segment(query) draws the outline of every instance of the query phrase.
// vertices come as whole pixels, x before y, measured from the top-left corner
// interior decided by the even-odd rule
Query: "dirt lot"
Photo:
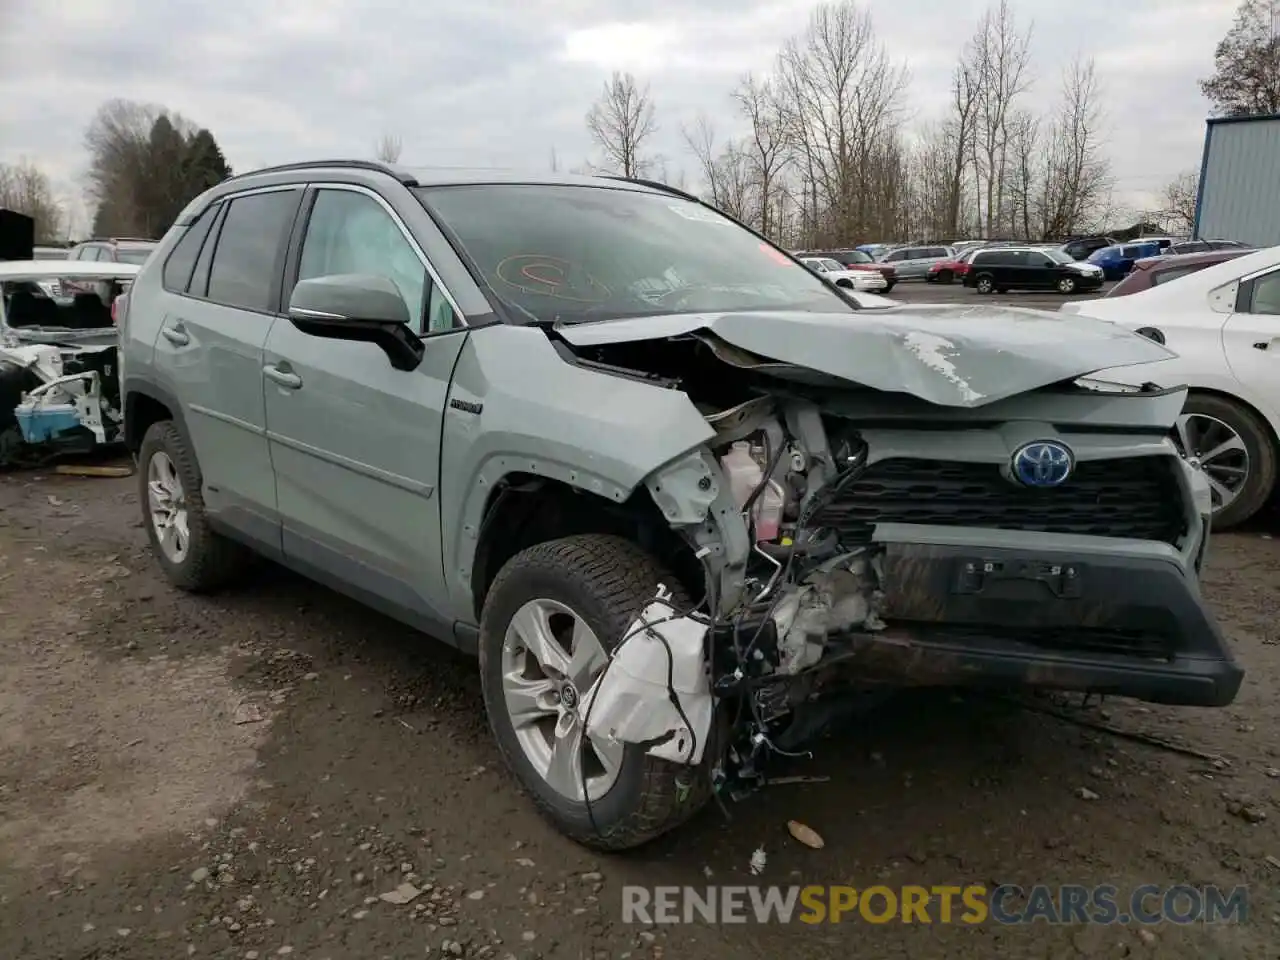
[[[1263,527],[1217,540],[1206,588],[1250,673],[1237,705],[1222,711],[1171,710],[1110,701],[1090,717],[1226,755],[1229,766],[1159,750],[997,704],[932,694],[881,708],[789,772],[829,776],[829,783],[772,787],[722,814],[714,808],[677,835],[634,855],[597,858],[557,836],[537,818],[502,770],[483,720],[474,666],[440,646],[294,576],[264,566],[243,589],[209,600],[180,595],[161,582],[145,548],[132,481],[18,474],[0,478],[0,958],[347,958],[472,957],[623,958],[858,957],[1078,956],[1273,957],[1280,905],[1271,887],[1280,874],[1277,698],[1280,544]],[[845,925],[834,927],[681,926],[645,929],[620,922],[621,884],[747,883],[750,852],[762,843],[770,858],[761,880],[774,883],[1114,883],[1250,884],[1250,920],[1239,926],[1158,927]],[[786,832],[789,817],[809,823],[827,839],[822,851],[801,847]],[[407,879],[426,892],[406,906],[375,899]]]

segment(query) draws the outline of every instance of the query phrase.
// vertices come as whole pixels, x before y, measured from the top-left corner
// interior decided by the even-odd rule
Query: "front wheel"
[[[977,292],[984,295],[991,294],[995,289],[994,278],[988,274],[982,274],[975,278],[974,285]]]
[[[145,527],[154,552],[168,579],[178,588],[192,592],[210,591],[226,584],[241,570],[250,555],[243,547],[222,537],[211,529],[203,500],[201,477],[195,456],[184,437],[172,421],[161,421],[152,425],[144,436],[139,453],[139,499],[143,509]]]
[[[891,291],[895,285],[896,280],[888,280],[883,292],[887,294],[887,293]]]
[[[1065,295],[1069,295],[1075,293],[1077,286],[1077,282],[1075,278],[1069,277],[1064,277],[1059,279],[1057,286],[1058,292]]]
[[[667,584],[677,609],[688,605],[675,580],[648,554],[626,539],[603,535],[578,535],[531,546],[503,565],[485,598],[480,627],[481,686],[491,728],[506,763],[544,817],[569,838],[598,850],[634,848],[678,826],[698,811],[710,795],[711,750],[704,748],[704,763],[696,768],[648,756],[645,747],[586,736],[578,707],[639,612],[654,599],[659,584]]]
[[[1220,531],[1236,526],[1250,519],[1266,502],[1272,493],[1276,476],[1276,450],[1268,428],[1253,412],[1235,400],[1208,394],[1191,394],[1185,404],[1182,414],[1177,420],[1174,441],[1180,452],[1193,464],[1203,471],[1211,490],[1213,528]]]
[[[952,284],[954,277],[952,271],[948,270],[940,270],[937,275],[937,281],[944,284]]]

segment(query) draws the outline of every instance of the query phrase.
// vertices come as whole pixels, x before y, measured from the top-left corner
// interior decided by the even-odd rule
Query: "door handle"
[[[265,376],[280,386],[290,389],[299,389],[302,385],[302,378],[297,374],[273,364],[263,366]]]
[[[162,328],[162,335],[171,343],[177,346],[183,346],[188,345],[191,341],[190,335],[183,329],[181,325],[170,327],[166,327]]]

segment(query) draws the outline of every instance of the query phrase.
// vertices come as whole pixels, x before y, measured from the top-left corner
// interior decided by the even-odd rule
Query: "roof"
[[[78,279],[93,280],[132,279],[140,269],[139,265],[113,262],[56,260],[31,260],[27,261],[0,261],[0,281],[31,279]]]
[[[582,185],[605,186],[649,192],[668,192],[683,194],[680,190],[658,182],[604,175],[563,174],[549,171],[535,171],[505,168],[391,165],[375,161],[344,159],[329,159],[297,162],[249,171],[237,175],[224,183],[264,175],[298,171],[347,169],[383,173],[398,180],[407,186],[429,187],[450,185],[493,184]]]
[[[1201,263],[1215,263],[1241,256],[1253,252],[1246,247],[1234,248],[1175,254],[1166,254],[1143,258],[1135,262],[1135,266],[1140,266],[1144,269],[1168,265],[1193,265]]]
[[[1257,114],[1253,115],[1216,117],[1211,117],[1206,120],[1208,126],[1213,126],[1225,124],[1251,122],[1280,121],[1280,114]]]

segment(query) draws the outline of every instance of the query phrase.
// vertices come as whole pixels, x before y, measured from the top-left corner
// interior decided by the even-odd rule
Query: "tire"
[[[1267,425],[1247,407],[1235,400],[1211,394],[1192,393],[1184,405],[1183,416],[1199,415],[1220,421],[1236,433],[1243,442],[1248,459],[1248,475],[1233,501],[1213,514],[1212,526],[1215,531],[1223,531],[1242,524],[1251,518],[1266,504],[1276,485],[1277,455],[1275,442]]]
[[[952,271],[948,270],[940,270],[937,275],[937,282],[945,284],[952,284],[954,277]]]
[[[651,556],[629,541],[615,536],[586,534],[538,544],[516,555],[501,568],[486,596],[481,616],[479,650],[482,691],[490,725],[504,761],[541,814],[566,836],[587,847],[605,851],[628,849],[644,844],[682,824],[700,810],[711,795],[709,767],[714,762],[712,749],[705,749],[702,766],[694,767],[649,756],[640,745],[625,744],[615,781],[589,804],[555,790],[533,765],[519,738],[504,696],[504,656],[508,655],[507,630],[516,613],[528,602],[544,598],[569,609],[594,633],[606,651],[613,651],[641,609],[653,599],[660,582],[669,586],[673,606],[682,609],[689,603],[675,581]]]
[[[975,278],[974,283],[975,290],[980,294],[989,295],[995,291],[994,278],[989,274],[980,274]]]
[[[887,294],[892,290],[896,283],[896,280],[890,280],[886,282],[886,284],[883,293]]]
[[[177,588],[194,593],[210,592],[229,583],[253,556],[246,548],[215,533],[210,527],[203,500],[201,474],[194,454],[173,421],[159,421],[148,428],[141,445],[138,461],[139,499],[145,528],[154,553],[166,576]],[[166,462],[174,468],[172,472],[180,489],[187,533],[185,549],[180,556],[173,555],[163,546],[151,499],[152,467],[160,468]]]
[[[1058,281],[1057,286],[1058,292],[1064,295],[1070,295],[1075,293],[1077,288],[1077,282],[1075,278],[1069,277],[1063,277]]]
[[[837,286],[851,291],[854,289],[853,284],[849,279],[842,279],[835,282]]]

